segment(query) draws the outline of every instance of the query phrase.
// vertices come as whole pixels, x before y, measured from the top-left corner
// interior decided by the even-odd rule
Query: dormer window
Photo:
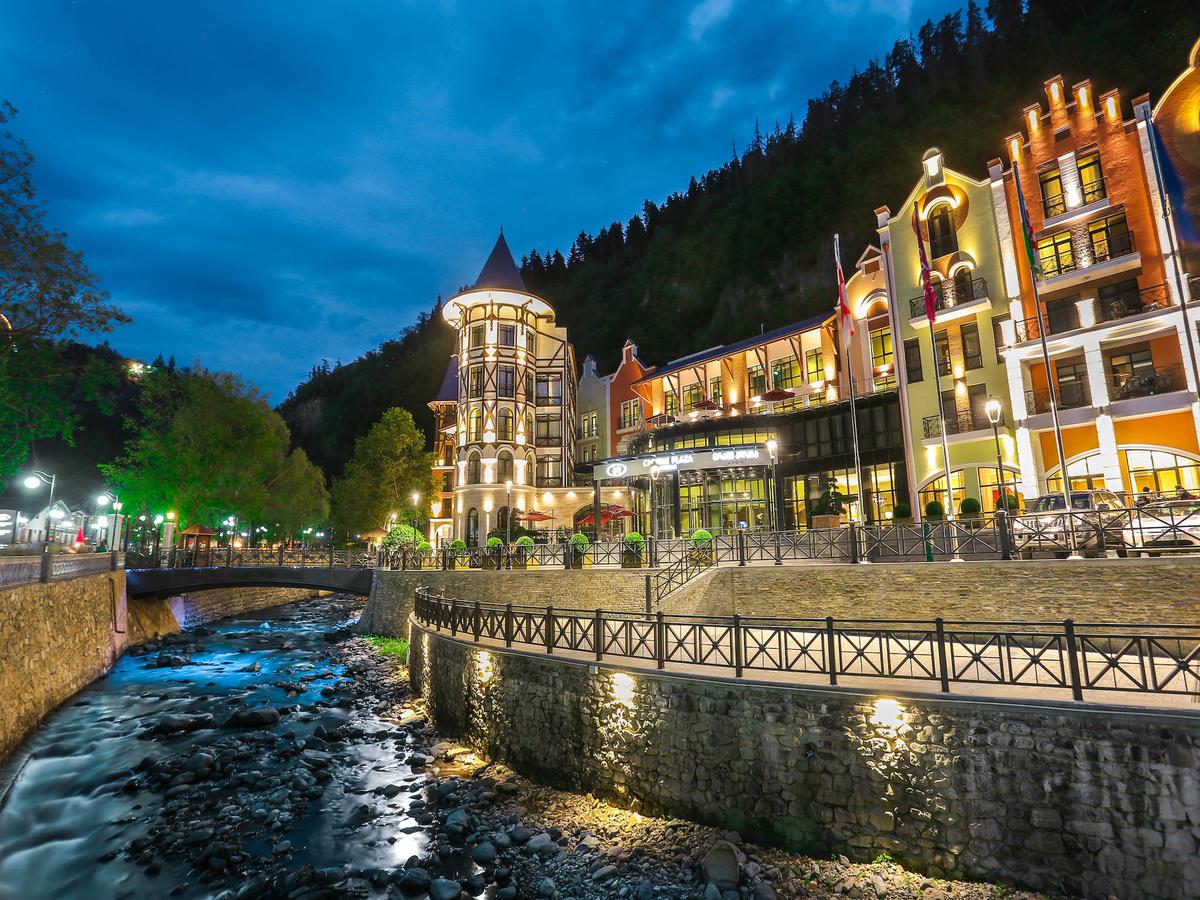
[[[928,217],[928,228],[931,257],[938,258],[956,252],[958,248],[956,233],[950,206],[941,202]]]

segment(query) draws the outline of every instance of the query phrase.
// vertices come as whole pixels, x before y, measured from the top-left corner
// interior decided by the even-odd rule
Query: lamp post
[[[48,513],[47,513],[45,537],[43,543],[43,552],[47,551],[50,541],[50,517],[49,513],[53,506],[56,478],[54,474],[34,469],[23,481],[25,488],[31,490],[35,490],[42,484],[49,485]]]
[[[997,463],[997,474],[1001,500],[1006,513],[1008,512],[1007,491],[1003,469],[1001,450],[998,431],[998,427],[1002,417],[1002,404],[1000,400],[993,397],[988,400],[985,405],[985,411],[988,419],[993,429]],[[1016,477],[1014,472],[1014,480],[1013,495],[1016,500]]]
[[[783,531],[782,525],[780,497],[781,493],[778,478],[778,442],[773,438],[766,441],[766,447],[770,457],[772,466],[773,522],[776,531]]]
[[[511,479],[505,481],[507,510],[506,517],[506,546],[511,543],[511,526],[512,512],[511,495],[513,483]]]
[[[105,490],[94,499],[97,505],[103,508],[111,503],[113,511],[113,520],[110,532],[109,545],[109,551],[120,551],[119,543],[121,539],[123,517],[121,513],[123,505],[115,492]]]
[[[419,517],[419,504],[421,496],[419,492],[414,491],[411,496],[414,509],[413,529],[414,533],[414,543],[419,543],[419,533],[418,529]]]

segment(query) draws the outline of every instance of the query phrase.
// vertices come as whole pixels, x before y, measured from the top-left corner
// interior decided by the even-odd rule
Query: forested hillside
[[[884,203],[896,208],[918,177],[920,155],[930,146],[941,147],[950,166],[982,178],[988,160],[1003,154],[1003,137],[1021,128],[1021,107],[1044,98],[1043,81],[1060,72],[1068,85],[1090,77],[1098,93],[1119,87],[1128,116],[1130,99],[1147,90],[1155,98],[1184,67],[1188,50],[1200,32],[1200,5],[1193,0],[1134,3],[1111,0],[1033,0],[1025,10],[1020,0],[992,0],[927,23],[880,59],[859,61],[850,76],[815,99],[794,98],[803,120],[756,127],[743,149],[721,168],[698,177],[660,204],[646,200],[642,215],[578,237],[568,250],[532,250],[521,262],[528,288],[551,301],[582,358],[592,353],[605,371],[614,365],[625,337],[637,340],[644,360],[655,362],[798,319],[832,305],[832,233],[840,232],[848,267],[874,233],[874,209]],[[436,391],[453,345],[447,330],[433,314],[423,316],[399,338],[347,365],[315,371],[280,408],[296,440],[329,475],[341,470],[357,437],[391,405],[407,406],[427,432],[432,422],[425,405]]]

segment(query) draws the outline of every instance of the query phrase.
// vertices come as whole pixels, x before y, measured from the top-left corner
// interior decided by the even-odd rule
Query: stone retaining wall
[[[413,687],[426,696],[437,724],[524,774],[565,789],[594,792],[623,806],[735,828],[752,837],[815,853],[840,852],[866,861],[885,851],[904,864],[937,875],[1015,882],[1028,887],[1087,896],[1195,896],[1200,879],[1200,717],[1078,707],[902,697],[883,702],[866,692],[775,687],[614,670],[508,651],[480,650],[413,625],[410,661]]]
[[[668,613],[793,617],[957,619],[1021,622],[1075,620],[1081,622],[1175,623],[1200,624],[1200,559],[1101,560],[973,561],[958,563],[889,563],[864,565],[748,566],[716,569],[675,591],[662,605]]]
[[[244,587],[235,587],[199,591],[169,598],[167,602],[180,628],[186,629],[231,616],[293,602],[327,593],[308,588]]]
[[[614,611],[645,611],[645,576],[653,570],[574,570],[540,569],[523,571],[401,571],[379,570],[375,572],[369,601],[360,619],[359,627],[363,632],[399,636],[406,635],[416,588],[426,587],[467,602],[482,601],[590,610],[598,608]]]

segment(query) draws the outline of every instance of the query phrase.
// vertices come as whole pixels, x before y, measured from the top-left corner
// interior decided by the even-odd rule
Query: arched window
[[[974,295],[972,275],[971,271],[965,265],[959,267],[953,275],[954,297],[955,304],[962,304],[971,302],[975,299]]]
[[[938,258],[956,252],[958,248],[956,233],[951,207],[945,203],[939,203],[929,215],[927,222],[931,258]]]
[[[479,516],[477,508],[473,507],[467,513],[466,540],[467,546],[474,546],[478,544],[479,532]]]
[[[468,457],[467,474],[467,484],[477,484],[481,483],[481,456],[477,453],[473,453]]]
[[[527,412],[526,416],[525,439],[527,444],[533,444],[534,440],[534,416],[532,412]]]
[[[468,442],[480,442],[482,434],[482,419],[481,410],[477,409],[471,409],[468,415]]]
[[[498,455],[498,475],[497,482],[502,484],[513,479],[513,475],[514,467],[512,454],[507,450],[502,450]]]
[[[525,483],[530,485],[535,484],[536,458],[532,451],[527,457]]]
[[[511,442],[514,438],[513,431],[514,426],[513,424],[514,420],[512,411],[508,409],[501,409],[498,418],[498,440]]]
[[[1103,490],[1109,487],[1105,482],[1102,458],[1099,452],[1068,461],[1067,469],[1071,491],[1094,490]],[[1063,489],[1061,467],[1055,467],[1047,478],[1047,492],[1051,494],[1061,493]],[[1120,491],[1120,484],[1114,487]]]

